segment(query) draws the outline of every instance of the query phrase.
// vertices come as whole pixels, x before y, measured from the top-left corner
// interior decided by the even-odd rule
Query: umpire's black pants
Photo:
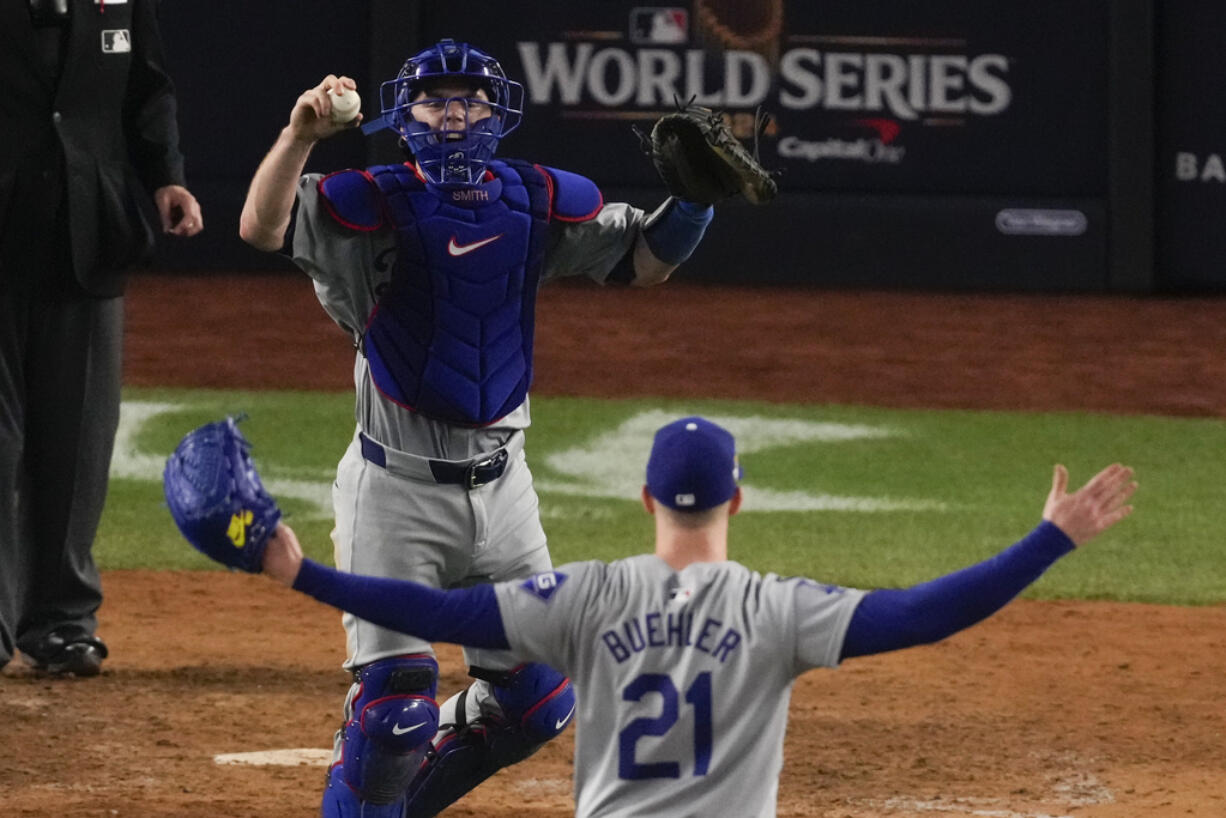
[[[95,299],[79,293],[64,295],[66,287],[18,280],[31,270],[0,269],[0,667],[13,657],[15,649],[27,650],[60,625],[78,625],[93,634],[102,597],[100,580],[91,551],[106,495],[111,455],[118,423],[121,379],[123,316],[123,298]]]

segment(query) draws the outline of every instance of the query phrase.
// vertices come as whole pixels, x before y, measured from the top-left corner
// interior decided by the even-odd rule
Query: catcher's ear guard
[[[264,549],[282,514],[275,501],[265,490],[249,454],[250,445],[238,429],[234,417],[204,425],[187,434],[168,459],[163,474],[164,495],[171,514],[179,530],[192,546],[210,558],[227,566],[253,573],[261,571]]]

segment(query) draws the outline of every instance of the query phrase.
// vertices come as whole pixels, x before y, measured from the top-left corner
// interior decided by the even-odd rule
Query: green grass
[[[1137,514],[1086,547],[1064,559],[1027,593],[1032,596],[1200,604],[1226,602],[1226,556],[1219,542],[1226,512],[1218,498],[1226,479],[1226,422],[1212,420],[1060,413],[908,411],[855,407],[665,400],[599,401],[571,398],[534,398],[527,452],[541,489],[542,512],[555,562],[594,558],[612,559],[650,549],[652,529],[631,485],[622,498],[577,496],[545,489],[552,484],[574,484],[577,478],[551,467],[549,456],[588,443],[643,411],[758,419],[750,429],[774,420],[861,424],[895,430],[896,436],[834,442],[796,442],[742,453],[747,488],[927,502],[940,508],[866,513],[847,511],[747,511],[733,521],[731,557],[761,569],[862,587],[905,586],[985,558],[1018,539],[1038,521],[1055,461],[1066,463],[1077,486],[1108,462],[1124,461],[1138,470]],[[148,420],[135,440],[140,453],[165,457],[187,430],[228,413],[248,412],[243,429],[255,445],[255,458],[266,480],[289,479],[327,484],[353,430],[350,394],[128,390],[124,399],[182,404],[183,408]],[[164,508],[157,480],[114,479],[95,553],[102,568],[210,568],[180,537]],[[313,557],[330,560],[329,520],[315,515],[306,501],[282,498],[282,504]],[[638,438],[616,454],[643,468],[648,442]]]

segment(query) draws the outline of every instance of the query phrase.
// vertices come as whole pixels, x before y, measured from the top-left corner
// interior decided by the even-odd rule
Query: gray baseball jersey
[[[394,404],[376,389],[365,357],[359,351],[354,364],[357,430],[340,464],[333,492],[336,526],[333,532],[335,564],[343,570],[408,579],[443,588],[507,579],[549,569],[551,564],[538,514],[538,502],[522,449],[523,430],[531,424],[528,400],[492,425],[474,428],[434,420]],[[316,294],[325,310],[357,342],[394,266],[397,242],[390,227],[367,231],[348,229],[332,218],[318,192],[319,175],[307,174],[300,179],[292,245],[292,260],[313,278]],[[552,222],[542,281],[580,274],[602,283],[619,260],[633,247],[647,214],[627,204],[608,203],[589,222]],[[413,470],[397,470],[389,460],[394,456],[411,466],[416,458],[462,461],[483,457],[504,447],[512,454],[501,478],[471,491],[459,485],[439,485]],[[343,620],[348,638],[347,666],[352,667],[397,654],[432,652],[427,642],[346,616]],[[376,467],[362,456],[358,431],[388,451],[388,468]],[[468,662],[495,669],[512,666],[504,655],[468,650]]]
[[[808,668],[837,666],[850,618],[865,592],[755,572],[734,562],[693,564],[678,573],[653,554],[610,563],[579,562],[528,579],[495,585],[499,609],[513,654],[523,659],[547,663],[572,677],[578,701],[575,783],[576,814],[582,818],[613,816],[733,816],[755,818],[774,816],[792,680]]]

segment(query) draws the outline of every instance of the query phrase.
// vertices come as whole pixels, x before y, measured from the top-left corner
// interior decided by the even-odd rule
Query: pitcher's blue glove
[[[234,418],[201,426],[187,434],[167,461],[163,476],[164,492],[171,514],[183,535],[196,549],[210,558],[227,566],[252,573],[261,572],[264,551],[281,515],[276,503],[264,488],[249,454],[250,445],[238,429]]]

